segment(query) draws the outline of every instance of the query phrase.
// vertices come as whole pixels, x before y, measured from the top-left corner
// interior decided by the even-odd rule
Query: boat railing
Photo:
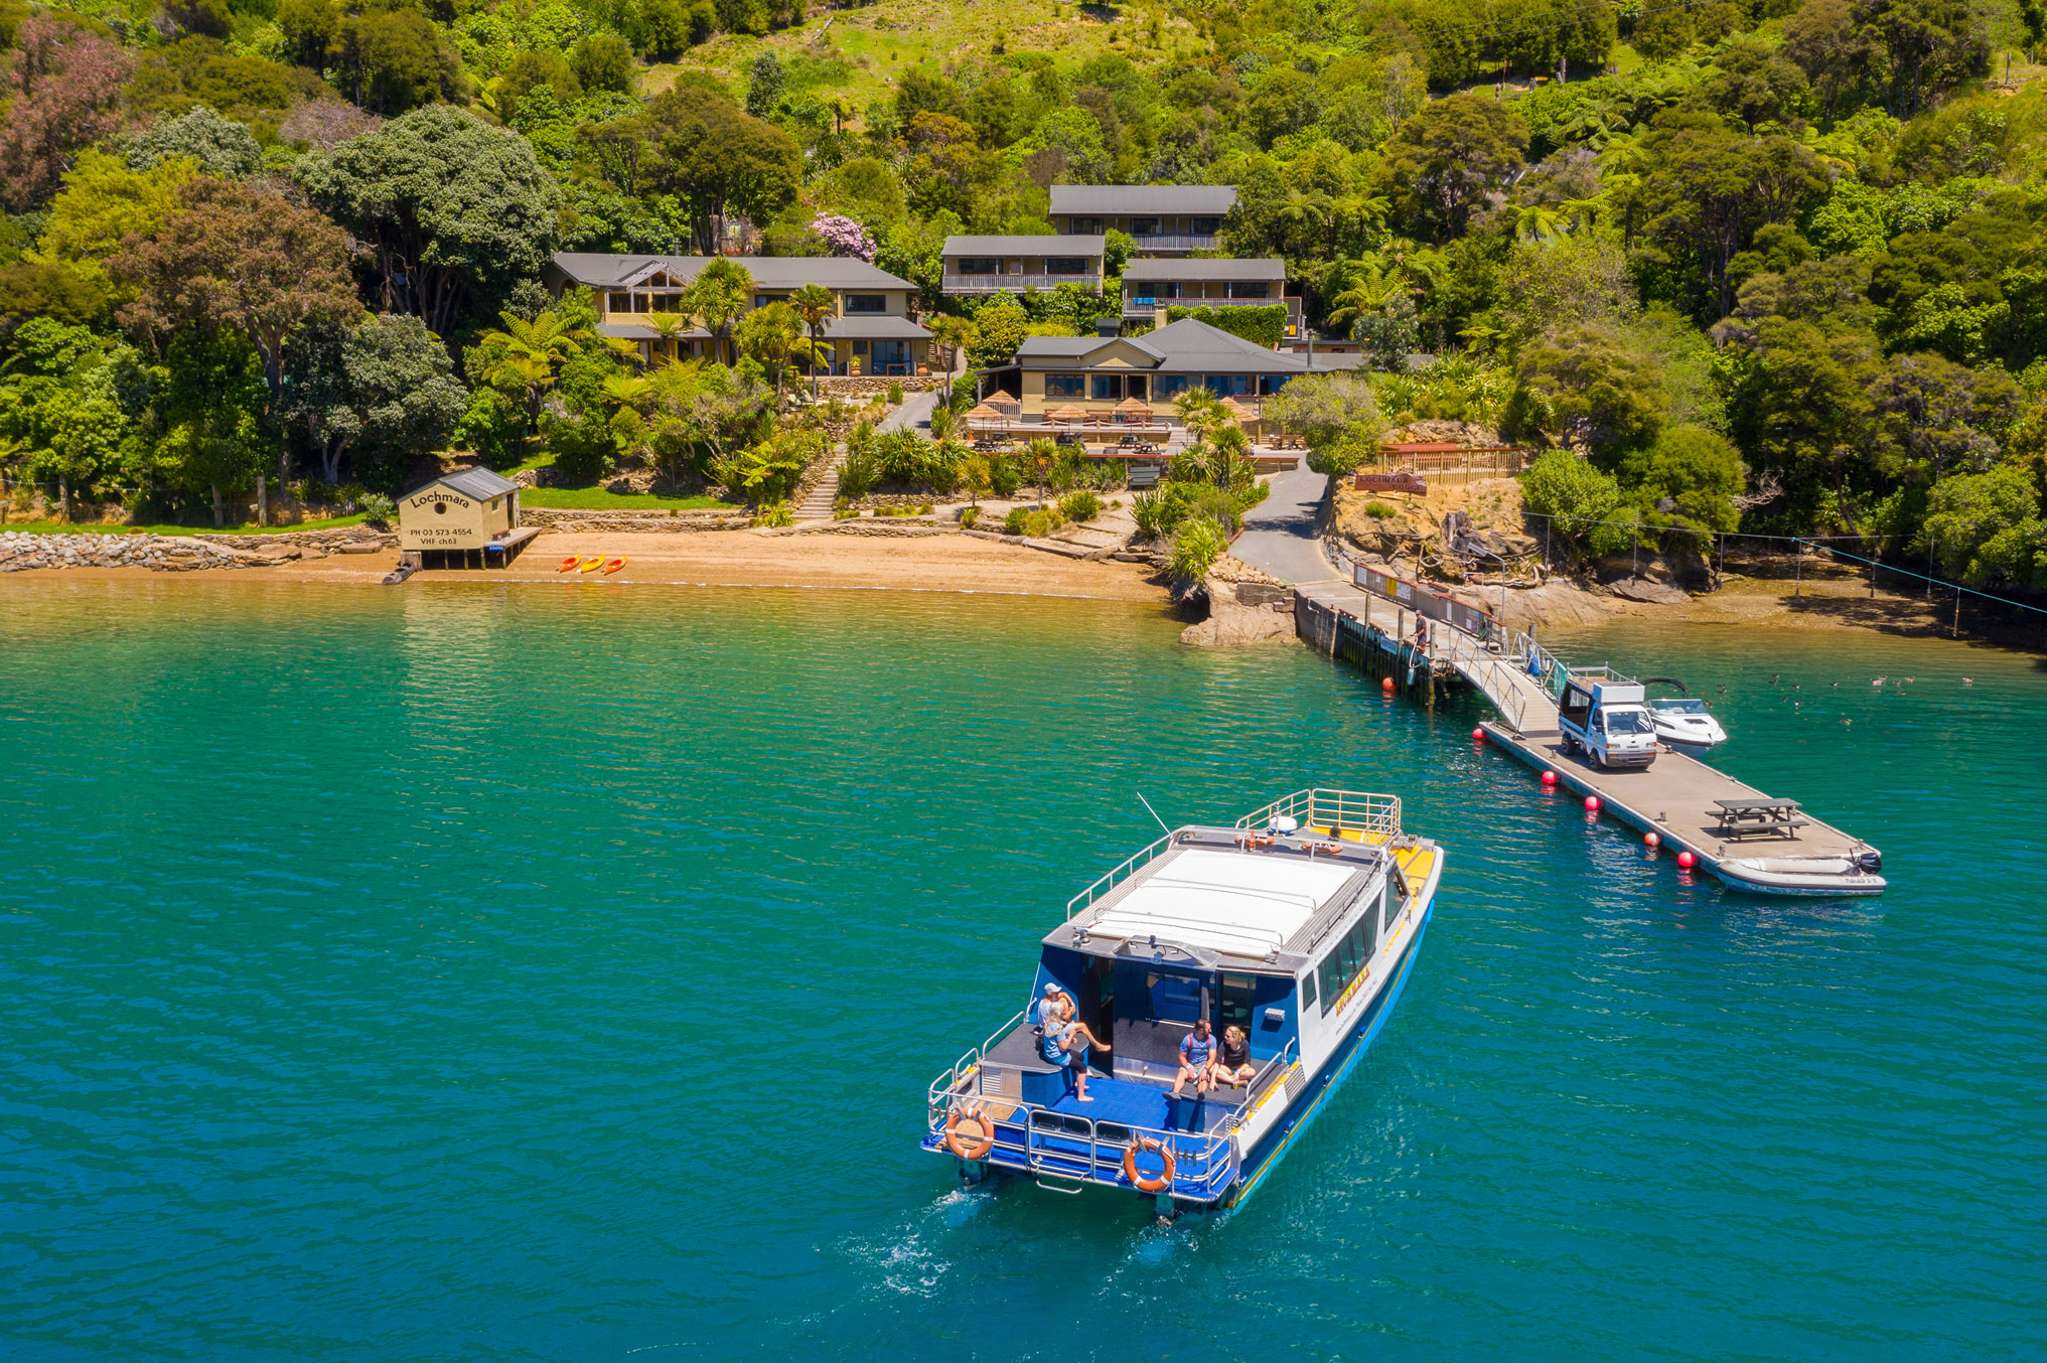
[[[949,1068],[934,1079],[928,1089],[928,1102],[935,1107],[942,1101],[942,1095],[957,1093],[965,1081],[975,1077],[988,1052],[1026,1020],[1025,1010],[1019,1010],[978,1045],[967,1050]]]
[[[1401,799],[1392,795],[1318,787],[1297,791],[1252,811],[1235,822],[1238,830],[1253,830],[1268,827],[1281,817],[1292,817],[1307,825],[1393,837],[1401,833]]]
[[[1069,922],[1077,913],[1086,909],[1155,858],[1172,843],[1175,835],[1168,832],[1112,869],[1069,900],[1065,914]]]
[[[1148,1142],[1172,1152],[1176,1168],[1171,1196],[1186,1201],[1210,1201],[1233,1179],[1241,1153],[1236,1139],[1253,1107],[1298,1059],[1293,1039],[1255,1073],[1243,1100],[1212,1128],[1198,1132],[1104,1120],[1056,1110],[984,1088],[980,1057],[1022,1019],[1020,1014],[992,1038],[932,1082],[928,1097],[928,1130],[942,1141],[947,1119],[955,1104],[986,1105],[995,1132],[989,1158],[997,1164],[1019,1165],[1036,1172],[1119,1187],[1130,1187],[1123,1163],[1133,1144]],[[1004,1133],[1009,1127],[1021,1131],[1021,1139]]]

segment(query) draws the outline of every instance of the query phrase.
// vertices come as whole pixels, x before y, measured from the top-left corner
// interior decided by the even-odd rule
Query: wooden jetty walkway
[[[1317,534],[1327,480],[1304,467],[1274,477],[1267,500],[1247,513],[1245,531],[1231,552],[1293,586],[1297,632],[1312,646],[1394,680],[1396,687],[1434,702],[1440,689],[1467,682],[1498,714],[1479,726],[1490,746],[1511,755],[1581,796],[1597,796],[1601,811],[1658,839],[1662,848],[1738,889],[1757,893],[1820,896],[1877,894],[1885,888],[1878,850],[1784,801],[1771,802],[1793,816],[1782,823],[1730,830],[1716,801],[1767,801],[1763,793],[1693,758],[1665,750],[1648,769],[1607,770],[1564,752],[1551,687],[1558,665],[1527,636],[1506,632],[1485,610],[1359,565],[1336,566]],[[1409,633],[1419,607],[1428,618],[1428,648],[1419,648]],[[1393,594],[1373,595],[1366,582]]]

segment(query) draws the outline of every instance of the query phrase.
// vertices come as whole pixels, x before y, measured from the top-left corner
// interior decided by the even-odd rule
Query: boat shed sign
[[[399,502],[399,535],[401,550],[480,550],[506,534],[517,525],[517,485],[486,469],[470,469],[440,476],[406,494]]]

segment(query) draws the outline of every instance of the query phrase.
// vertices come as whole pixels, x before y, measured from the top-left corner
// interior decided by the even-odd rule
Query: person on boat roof
[[[1076,1101],[1085,1103],[1094,1101],[1086,1092],[1090,1045],[1098,1046],[1107,1053],[1112,1047],[1100,1040],[1085,1023],[1077,1020],[1074,1000],[1053,981],[1047,981],[1043,989],[1043,995],[1037,1007],[1041,1056],[1047,1062],[1070,1070],[1074,1079]]]
[[[1195,1021],[1193,1030],[1183,1036],[1179,1045],[1179,1069],[1170,1095],[1175,1099],[1182,1098],[1184,1085],[1190,1078],[1196,1082],[1197,1096],[1204,1095],[1214,1087],[1216,1045],[1208,1018],[1204,1016]]]

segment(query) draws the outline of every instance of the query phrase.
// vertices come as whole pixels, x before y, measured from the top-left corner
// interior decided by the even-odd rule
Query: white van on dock
[[[1653,716],[1646,705],[1645,687],[1640,683],[1572,676],[1567,680],[1559,705],[1559,728],[1567,749],[1580,751],[1603,768],[1646,768],[1653,764],[1661,746]]]

